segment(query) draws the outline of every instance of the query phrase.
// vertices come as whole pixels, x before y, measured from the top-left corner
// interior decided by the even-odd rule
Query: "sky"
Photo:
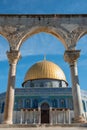
[[[20,49],[22,57],[19,61],[17,67],[16,83],[15,86],[20,88],[22,83],[23,83],[25,75],[28,69],[35,63],[44,59],[44,55],[46,55],[46,59],[51,61],[60,66],[63,70],[66,76],[67,82],[69,83],[69,87],[72,87],[71,79],[70,70],[68,63],[65,62],[63,57],[65,49],[63,45],[57,38],[52,35],[42,32],[43,33],[36,34],[28,38],[23,44]],[[9,0],[0,0],[0,14],[87,14],[87,0],[13,0],[15,1]],[[7,88],[8,77],[9,65],[7,60],[6,51],[9,50],[9,44],[7,40],[1,35],[0,36],[0,81],[0,93],[5,92]],[[87,90],[87,78],[86,80],[87,74],[87,46],[87,35],[85,35],[78,41],[77,45],[77,49],[81,49],[81,55],[78,61],[78,68],[79,80],[81,89]]]
[[[28,13],[33,14],[65,14],[69,13],[68,14],[72,13],[76,14],[75,13],[79,14],[80,13],[87,13],[87,0],[0,0],[0,13],[4,13],[7,14],[5,13],[14,14],[12,13],[17,14],[19,13],[20,15],[21,13],[26,14],[30,14]]]

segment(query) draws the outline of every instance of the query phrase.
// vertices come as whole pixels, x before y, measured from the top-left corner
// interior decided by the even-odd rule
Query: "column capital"
[[[80,54],[80,50],[66,50],[64,54],[64,60],[70,64],[72,64],[79,58]]]
[[[9,63],[10,64],[17,64],[18,61],[21,57],[21,55],[19,51],[17,50],[13,50],[9,52],[7,50],[7,55]]]

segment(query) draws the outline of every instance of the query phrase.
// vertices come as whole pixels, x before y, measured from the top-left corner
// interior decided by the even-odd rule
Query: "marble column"
[[[41,124],[41,109],[42,108],[38,107],[39,119],[39,124]]]
[[[27,124],[27,109],[25,109],[25,124]]]
[[[74,110],[74,121],[77,122],[83,122],[84,121],[83,114],[83,109],[81,95],[79,82],[78,77],[77,62],[78,57],[79,59],[80,54],[80,50],[68,50],[66,51],[65,52],[64,57],[65,61],[69,63],[70,65],[71,74],[72,82],[72,94],[73,98]]]
[[[20,57],[20,52],[18,51],[12,50],[14,51],[7,52],[7,55],[9,63],[9,72],[8,81],[8,85],[6,95],[5,107],[4,112],[4,122],[2,123],[7,124],[12,124],[13,123],[12,118],[13,114],[14,102],[14,96],[15,82],[16,70],[16,66],[18,61]]]
[[[35,125],[36,121],[35,123],[36,119],[36,110],[34,108],[33,113],[33,122]]]
[[[57,109],[55,107],[55,124],[57,124]]]
[[[65,110],[63,108],[63,124],[66,124],[66,119],[65,114]]]
[[[20,121],[20,124],[22,124],[23,120],[23,109],[21,109]]]
[[[68,123],[71,124],[71,119],[70,110],[68,108]]]
[[[53,116],[52,113],[52,107],[50,107],[50,124],[51,126],[53,122],[52,121]]]

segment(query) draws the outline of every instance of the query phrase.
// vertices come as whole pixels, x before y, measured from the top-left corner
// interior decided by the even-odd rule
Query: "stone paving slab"
[[[62,124],[52,125],[52,126],[48,124],[38,125],[36,124],[32,125],[26,124],[28,125],[22,124],[11,124],[13,125],[0,124],[0,130],[87,130],[87,123],[81,124],[77,123],[79,124],[76,123],[71,124],[70,125],[68,124],[64,124],[60,125]]]
[[[87,130],[87,127],[38,127],[32,128],[34,127],[30,128],[0,128],[0,130]]]

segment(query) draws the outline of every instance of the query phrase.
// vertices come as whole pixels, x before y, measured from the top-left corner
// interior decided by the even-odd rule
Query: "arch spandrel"
[[[7,38],[10,44],[10,47],[13,49],[18,50],[21,44],[20,43],[23,39],[23,38],[25,39],[30,35],[29,32],[32,27],[36,27],[38,26],[40,27],[51,28],[50,31],[46,30],[45,32],[47,32],[53,34],[53,35],[58,37],[62,42],[65,42],[65,47],[69,49],[69,48],[71,49],[76,46],[76,41],[81,37],[82,33],[82,31],[79,31],[79,35],[73,33],[78,33],[77,31],[73,31],[77,28],[81,27],[80,29],[84,27],[87,28],[87,15],[71,15],[73,14],[67,15],[57,15],[53,14],[55,15],[0,15],[0,30],[1,34],[5,36],[6,40]],[[57,31],[54,30],[56,29]],[[85,32],[87,32],[86,30]]]
[[[23,33],[18,31],[17,32],[18,28],[6,25],[3,27],[4,26],[0,27],[0,34],[6,38],[9,43],[9,45],[12,50],[16,50],[17,46],[18,42],[19,43],[21,37],[22,39],[21,35]]]
[[[71,40],[70,41],[68,48],[71,49],[75,48],[79,39],[86,34],[87,34],[87,26],[79,26],[75,29],[68,35],[71,35],[67,37]]]
[[[76,43],[75,41],[76,45],[77,45],[77,44],[80,39],[81,38],[85,35],[87,34],[87,26],[82,27],[80,30],[78,27],[77,31],[78,31],[76,38],[75,36]]]

